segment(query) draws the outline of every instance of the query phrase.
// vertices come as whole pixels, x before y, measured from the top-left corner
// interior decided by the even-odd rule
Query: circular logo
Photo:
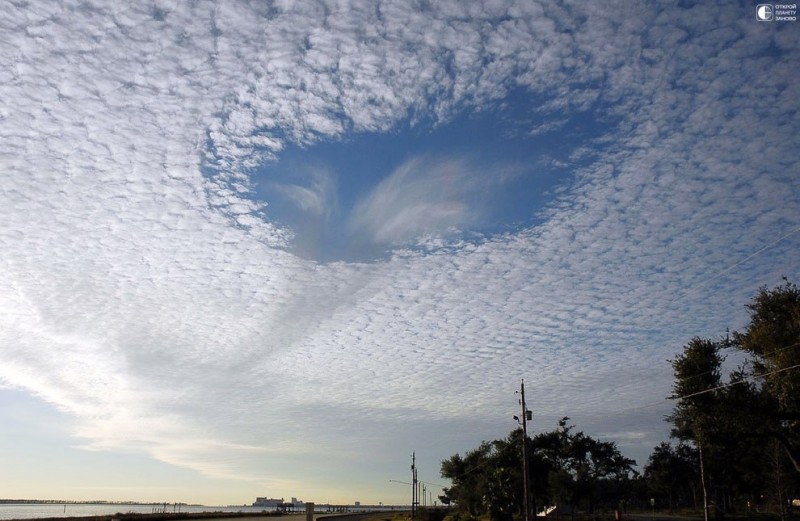
[[[773,18],[773,6],[769,4],[761,4],[757,6],[757,13],[756,11],[758,21],[771,21]]]

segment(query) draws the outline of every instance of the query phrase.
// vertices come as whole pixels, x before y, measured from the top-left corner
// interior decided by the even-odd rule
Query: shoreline
[[[216,512],[139,513],[133,512],[82,516],[26,518],[10,519],[6,521],[185,521],[228,521],[234,519],[245,518],[250,521],[305,521],[306,513],[258,512]],[[377,511],[366,512],[314,513],[315,519],[330,518],[340,518],[344,521],[355,521],[364,520],[368,518],[387,514],[387,512]],[[399,513],[403,510],[396,510],[391,513]]]
[[[277,512],[180,512],[166,513],[162,512],[152,513],[143,513],[133,512],[125,513],[119,512],[112,514],[106,514],[83,516],[55,516],[51,517],[11,519],[7,521],[62,521],[66,520],[75,521],[131,521],[135,520],[148,521],[193,520],[218,520],[248,517],[253,518],[275,519],[279,517],[288,520],[301,515],[299,514],[285,514]]]

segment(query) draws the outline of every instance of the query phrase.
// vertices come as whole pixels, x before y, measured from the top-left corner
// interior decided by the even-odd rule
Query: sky
[[[322,1],[10,1],[0,11],[0,349],[0,497],[245,504],[263,496],[341,503],[408,504],[410,473],[411,453],[416,453],[420,479],[438,493],[440,461],[514,430],[520,383],[524,379],[533,433],[552,430],[563,415],[592,437],[614,442],[642,466],[654,446],[669,437],[671,360],[693,336],[718,338],[747,324],[746,305],[760,287],[800,280],[800,113],[800,28],[795,21],[757,21],[755,3],[744,2]]]

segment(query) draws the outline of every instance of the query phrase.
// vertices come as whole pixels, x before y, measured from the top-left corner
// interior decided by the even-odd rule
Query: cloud
[[[76,419],[75,434],[95,449],[132,448],[209,475],[325,487],[322,478],[369,455],[376,460],[371,479],[397,467],[401,444],[426,446],[432,461],[507,430],[518,379],[524,376],[542,428],[567,413],[586,431],[639,433],[629,441],[657,439],[667,429],[657,420],[669,406],[655,406],[643,417],[631,411],[666,396],[671,382],[666,360],[693,334],[715,335],[746,320],[743,305],[758,286],[797,274],[797,251],[798,165],[791,138],[799,132],[798,113],[785,109],[800,93],[786,56],[796,43],[790,26],[766,29],[732,8],[598,8],[588,5],[437,2],[425,11],[395,1],[326,8],[324,4],[192,3],[161,10],[135,4],[11,4],[0,13],[4,51],[0,56],[0,137],[4,144],[0,181],[0,382],[46,400]],[[537,115],[530,130],[558,132],[564,117],[590,112],[597,117],[596,138],[575,145],[570,182],[562,185],[535,225],[470,241],[458,235],[444,247],[421,251],[400,247],[418,237],[476,226],[491,208],[481,197],[500,189],[484,163],[443,154],[406,161],[357,203],[349,222],[350,231],[396,247],[387,258],[372,263],[316,263],[286,252],[294,233],[269,219],[250,177],[254,168],[277,157],[286,146],[343,138],[350,133],[389,131],[405,120],[432,127],[466,111],[493,111],[512,88],[529,97]],[[329,177],[313,176],[274,184],[274,190],[314,216],[333,209]],[[725,268],[785,235],[787,239],[730,272]]]
[[[352,233],[367,233],[375,242],[393,244],[406,242],[424,234],[442,232],[452,227],[459,227],[473,223],[477,218],[477,208],[470,208],[464,199],[470,187],[472,173],[464,170],[462,165],[452,161],[435,161],[420,158],[407,161],[385,179],[366,197],[355,206],[348,226]]]
[[[348,222],[348,232],[358,235],[365,235],[378,244],[401,245],[426,237],[452,234],[460,230],[478,225],[486,219],[499,191],[522,173],[519,167],[479,164],[466,158],[416,157],[406,161],[385,178],[368,194],[358,201],[353,209]]]
[[[308,177],[305,184],[281,183],[269,183],[269,191],[283,196],[299,209],[320,218],[328,219],[337,208],[336,186],[333,175],[326,170],[317,168],[308,171],[306,175],[299,174],[300,177]]]

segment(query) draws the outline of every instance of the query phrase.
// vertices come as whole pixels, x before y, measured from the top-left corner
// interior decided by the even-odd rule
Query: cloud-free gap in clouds
[[[270,221],[279,223],[291,232],[290,250],[322,261],[339,258],[347,260],[383,257],[395,247],[449,242],[466,234],[473,237],[489,235],[531,225],[556,188],[567,184],[571,177],[569,167],[581,164],[570,159],[579,139],[556,139],[548,133],[531,137],[522,129],[529,123],[524,115],[533,105],[518,99],[514,104],[515,112],[508,107],[499,107],[476,117],[465,115],[439,127],[402,127],[388,135],[362,134],[342,142],[330,142],[286,149],[273,161],[267,161],[253,177],[256,197],[269,202],[263,213]],[[597,134],[608,129],[595,125],[582,131]]]

